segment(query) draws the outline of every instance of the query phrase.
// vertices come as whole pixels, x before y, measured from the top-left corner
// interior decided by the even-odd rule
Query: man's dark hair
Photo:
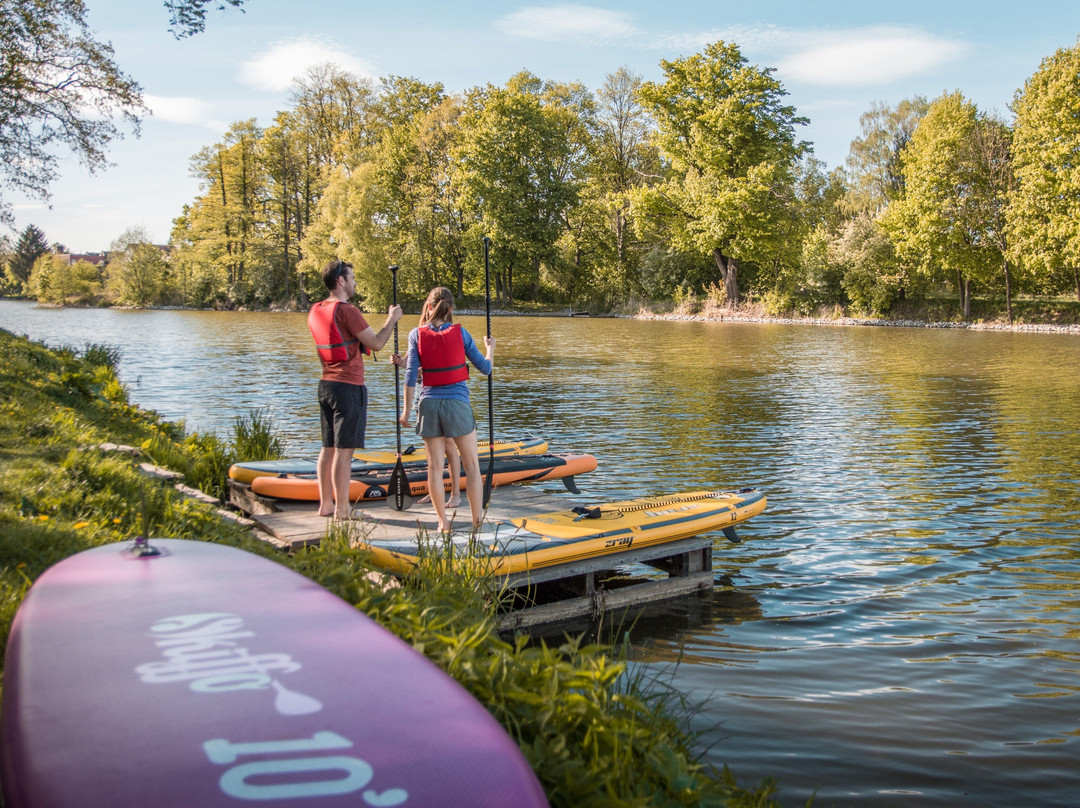
[[[348,269],[352,269],[352,265],[341,260],[335,259],[326,265],[323,270],[322,274],[324,282],[327,288],[332,291],[335,289],[341,276]]]

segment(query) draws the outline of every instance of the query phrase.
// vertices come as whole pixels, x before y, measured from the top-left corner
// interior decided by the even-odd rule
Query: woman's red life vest
[[[417,342],[423,376],[423,385],[428,386],[440,386],[468,380],[469,373],[460,325],[454,324],[439,332],[428,326],[419,328]]]
[[[345,339],[336,321],[336,310],[341,301],[323,301],[312,306],[309,312],[308,319],[309,329],[315,341],[319,356],[325,362],[343,362],[349,359],[348,346],[359,341],[355,336],[350,339]]]

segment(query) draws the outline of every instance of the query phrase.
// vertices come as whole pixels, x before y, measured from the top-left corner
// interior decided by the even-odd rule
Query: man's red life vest
[[[423,385],[428,386],[440,386],[467,380],[469,376],[463,339],[460,325],[454,324],[439,332],[428,326],[420,328],[418,332],[418,349],[423,376]]]
[[[355,336],[350,339],[345,339],[336,321],[336,310],[341,301],[323,301],[312,306],[309,312],[308,319],[309,329],[315,341],[319,356],[325,362],[343,362],[349,359],[348,346],[359,341]]]

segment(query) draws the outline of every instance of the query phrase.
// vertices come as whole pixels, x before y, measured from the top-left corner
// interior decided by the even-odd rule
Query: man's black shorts
[[[320,407],[322,440],[323,447],[344,448],[363,448],[366,428],[367,406],[367,395],[366,386],[330,381],[320,380],[318,388],[318,399]]]

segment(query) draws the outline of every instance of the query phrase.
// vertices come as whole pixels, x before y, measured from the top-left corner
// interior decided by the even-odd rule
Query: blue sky
[[[1045,56],[1078,43],[1080,6],[1075,0],[981,0],[915,0],[894,4],[859,2],[672,0],[668,2],[531,3],[479,0],[373,3],[354,0],[248,0],[244,11],[210,12],[206,33],[178,42],[167,32],[167,13],[157,0],[87,0],[91,27],[114,47],[117,64],[141,84],[153,116],[145,120],[140,139],[129,135],[110,149],[111,167],[91,178],[75,160],[63,164],[63,178],[53,186],[52,207],[13,196],[17,230],[33,223],[75,252],[102,251],[127,228],[143,227],[156,242],[167,242],[172,220],[199,190],[187,167],[194,152],[219,140],[230,122],[254,117],[265,126],[287,105],[289,80],[313,64],[330,61],[363,76],[404,75],[444,84],[451,93],[489,82],[498,85],[523,68],[552,81],[579,81],[596,91],[608,74],[624,66],[652,81],[663,78],[659,62],[697,53],[707,43],[721,39],[736,42],[751,63],[774,68],[799,113],[811,120],[799,133],[830,168],[843,163],[851,140],[859,134],[859,117],[875,100],[891,104],[920,93],[931,98],[954,90],[1009,119],[1008,103]]]

